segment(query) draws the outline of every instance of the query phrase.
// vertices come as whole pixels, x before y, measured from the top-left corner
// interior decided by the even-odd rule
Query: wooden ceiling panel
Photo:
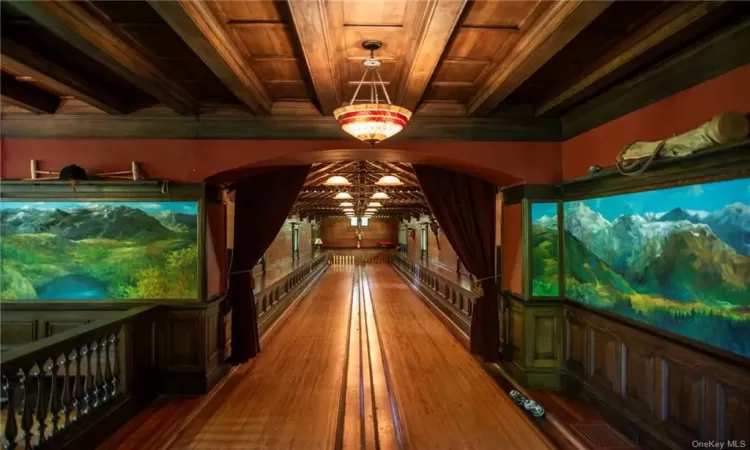
[[[346,66],[345,71],[347,83],[355,82],[358,83],[362,78],[365,68],[363,63],[365,58],[346,59]],[[399,65],[396,60],[390,59],[392,60],[381,60],[381,64],[380,71],[382,79],[386,82],[392,82],[398,75]]]
[[[517,31],[510,29],[460,28],[457,32],[452,43],[450,45],[446,55],[446,59],[469,59],[491,61],[502,47],[504,47],[517,33]]]
[[[428,89],[425,94],[424,100],[429,101],[441,101],[464,102],[471,93],[472,87],[471,83],[457,84],[437,84],[433,83]]]
[[[382,47],[376,52],[376,56],[380,58],[387,58],[398,59],[403,58],[405,50],[405,37],[403,27],[395,26],[344,26],[344,37],[347,57],[362,58],[369,56],[369,52],[362,48],[362,42],[366,40],[378,40],[382,42]]]
[[[226,17],[229,22],[254,21],[261,22],[279,22],[283,19],[280,11],[278,2],[272,1],[247,1],[229,0],[227,1],[214,1],[215,5],[224,12]]]
[[[442,62],[433,80],[438,83],[447,82],[453,82],[474,83],[487,67],[487,62],[479,60],[453,60],[447,59]]]
[[[349,1],[343,2],[343,17],[345,26],[358,25],[391,26],[403,26],[407,12],[407,2],[398,0],[383,1],[381,0],[364,0],[362,1]]]
[[[283,100],[290,100],[309,99],[310,97],[309,87],[303,81],[293,81],[289,82],[272,82],[268,83],[268,90],[272,97],[278,101]]]
[[[229,25],[241,40],[251,57],[293,57],[298,56],[293,42],[289,34],[289,29],[286,24],[278,23],[239,23]]]
[[[529,16],[539,1],[473,1],[461,25],[465,27],[492,27],[515,28],[519,28]]]
[[[300,71],[298,60],[296,58],[285,57],[281,58],[255,58],[251,60],[252,64],[255,69],[257,74],[263,79],[269,82],[280,81],[302,81],[302,75]]]

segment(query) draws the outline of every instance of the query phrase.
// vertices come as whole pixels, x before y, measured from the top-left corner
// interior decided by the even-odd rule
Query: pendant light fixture
[[[356,138],[368,143],[372,146],[395,135],[402,130],[411,118],[412,112],[407,109],[391,104],[386,88],[379,71],[381,65],[380,61],[374,58],[374,52],[382,47],[382,42],[374,40],[363,41],[362,47],[370,52],[370,57],[364,61],[365,71],[361,80],[354,93],[349,105],[334,110],[334,116],[341,126],[343,130]],[[357,96],[369,74],[370,80],[370,95],[369,102],[356,104]],[[387,103],[379,103],[378,83],[381,87]]]
[[[351,185],[351,184],[346,177],[336,175],[331,177],[323,183],[325,184],[323,185],[332,186],[342,186]]]
[[[382,204],[378,202],[372,202],[368,203],[367,207],[375,208],[380,207],[382,207]]]
[[[382,177],[374,184],[381,186],[398,186],[403,185],[403,182],[398,178],[392,175],[387,175]]]
[[[346,201],[348,202],[344,202],[340,203],[339,207],[352,207],[354,206],[353,203]]]
[[[349,200],[353,198],[349,193],[345,192],[340,192],[335,195],[334,199],[341,200]]]
[[[375,192],[371,197],[371,199],[378,200],[382,200],[389,199],[389,196],[384,192]]]

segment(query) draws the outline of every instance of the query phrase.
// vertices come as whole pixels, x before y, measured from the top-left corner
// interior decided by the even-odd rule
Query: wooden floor
[[[282,324],[264,342],[262,353],[254,360],[230,373],[228,380],[204,401],[198,413],[190,413],[199,402],[195,399],[161,400],[99,448],[142,449],[355,449],[545,449],[554,447],[517,407],[396,274],[391,265],[371,265],[362,270],[355,266],[331,267],[304,299],[295,304]]]

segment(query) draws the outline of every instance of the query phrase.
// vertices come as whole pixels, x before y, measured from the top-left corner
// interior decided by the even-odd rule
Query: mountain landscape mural
[[[531,217],[532,221],[531,228],[531,271],[532,295],[536,297],[550,297],[559,296],[559,239],[559,228],[557,218],[557,203],[531,203]]]
[[[2,202],[0,206],[0,300],[87,300],[116,299],[198,299],[198,202]]]
[[[750,179],[742,179],[578,201],[566,202],[564,206],[565,294],[568,298],[624,316],[750,358],[750,205]]]

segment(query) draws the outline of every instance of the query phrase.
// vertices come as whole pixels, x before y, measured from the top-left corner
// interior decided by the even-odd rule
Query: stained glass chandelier
[[[381,41],[368,40],[363,42],[363,48],[370,51],[370,57],[364,61],[365,71],[361,80],[348,106],[344,106],[335,110],[334,116],[340,124],[343,130],[356,138],[368,143],[372,146],[377,143],[389,138],[401,131],[411,118],[412,113],[407,109],[392,104],[379,71],[381,63],[374,58],[374,52],[382,46]],[[369,102],[356,104],[357,96],[369,75],[370,79],[370,95]],[[382,89],[386,103],[379,103],[378,83]]]

